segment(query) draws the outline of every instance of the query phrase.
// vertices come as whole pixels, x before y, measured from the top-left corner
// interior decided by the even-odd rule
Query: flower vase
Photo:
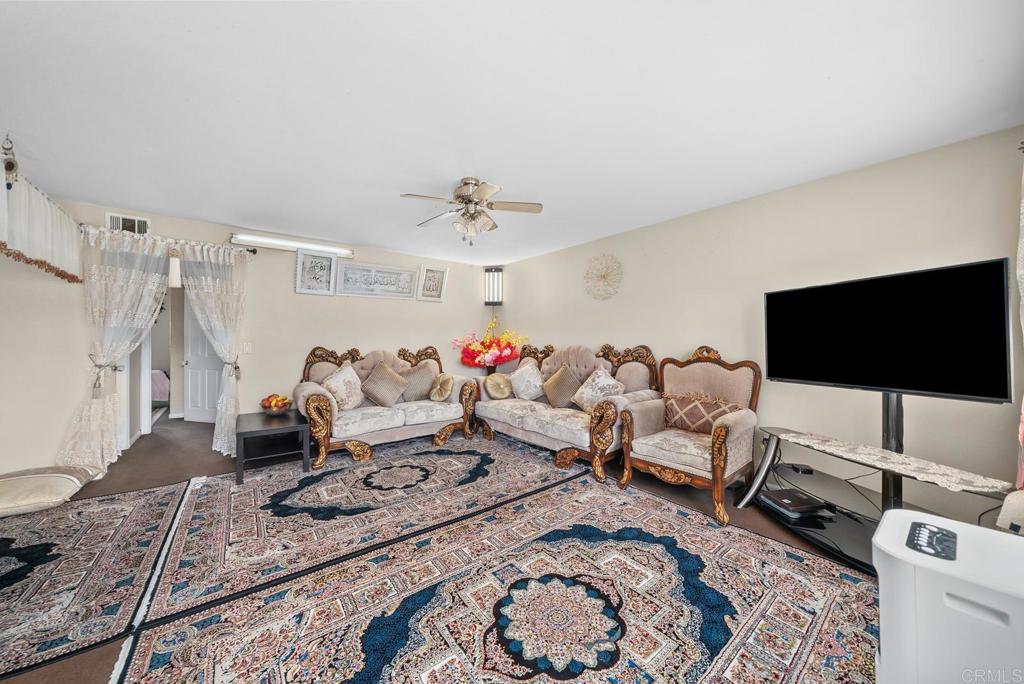
[[[496,371],[496,366],[492,365],[488,365],[484,367],[488,376],[494,374]]]

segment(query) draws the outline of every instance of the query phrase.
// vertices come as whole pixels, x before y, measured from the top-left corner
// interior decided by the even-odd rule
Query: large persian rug
[[[715,681],[744,682],[872,682],[878,632],[877,587],[868,577],[733,526],[722,528],[708,517],[636,489],[624,492],[581,473],[553,487],[396,541],[384,547],[225,602],[144,627],[133,642],[123,682],[330,682],[428,684],[535,682],[539,684],[568,681],[607,684]],[[409,500],[389,504],[403,507],[399,516],[378,507],[372,519],[412,519],[422,526],[426,509]],[[458,487],[449,487],[430,504],[448,508],[469,503]],[[254,512],[248,489],[234,492],[254,526],[271,519]],[[338,473],[338,493],[324,493],[334,506],[357,480]],[[318,497],[290,496],[275,506],[311,507]],[[296,544],[338,552],[333,536],[319,536],[316,542]],[[428,453],[411,459],[431,471],[439,463]],[[522,476],[532,478],[528,455],[520,455]],[[498,476],[503,487],[515,486],[513,480]],[[268,489],[254,501],[265,502]]]
[[[550,452],[499,437],[494,441],[453,441],[444,447],[434,447],[428,437],[377,447],[371,461],[356,463],[346,454],[332,456],[323,470],[303,474],[297,463],[291,462],[247,472],[244,485],[236,485],[232,474],[194,483],[183,504],[182,521],[175,534],[146,621],[156,620],[255,590],[417,534],[558,483],[582,471],[581,465],[565,471],[553,467]]]
[[[0,658],[0,674],[6,674],[128,634],[185,488],[184,484],[70,502],[54,509],[0,519],[0,643],[4,644]]]

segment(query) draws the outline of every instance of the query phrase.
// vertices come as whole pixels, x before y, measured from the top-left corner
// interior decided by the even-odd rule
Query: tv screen
[[[1008,313],[1008,259],[1002,259],[765,294],[766,347],[766,378],[772,380],[1006,403],[1011,400],[1009,318]]]

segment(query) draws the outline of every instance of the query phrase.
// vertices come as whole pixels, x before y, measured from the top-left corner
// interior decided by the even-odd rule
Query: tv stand
[[[781,428],[766,427],[761,429],[768,437],[766,448],[749,488],[740,497],[736,507],[743,508],[756,501],[757,496],[781,458],[780,445],[783,441],[802,446],[827,455],[882,471],[881,511],[904,507],[902,486],[904,477],[933,484],[955,492],[964,491],[1001,501],[1013,488],[1012,483],[903,454],[903,410],[901,393],[883,393],[883,448],[844,442],[832,438]],[[858,519],[858,528],[870,537],[874,530],[872,525],[861,525]],[[830,547],[828,550],[843,558],[845,553]],[[800,530],[792,526],[792,530],[800,534]],[[860,561],[870,563],[869,557]]]

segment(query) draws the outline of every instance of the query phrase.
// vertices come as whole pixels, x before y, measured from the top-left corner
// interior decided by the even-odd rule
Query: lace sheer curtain
[[[240,329],[244,306],[245,282],[249,254],[245,250],[223,245],[187,243],[181,246],[181,270],[182,284],[197,320],[218,355],[224,363],[222,373],[221,392],[218,400],[213,449],[227,455],[235,455],[235,424],[238,413],[238,396]]]
[[[130,354],[142,341],[154,324],[167,289],[168,247],[166,240],[92,227],[83,229],[81,237],[81,270],[88,317],[92,328],[93,342],[89,355],[94,371],[89,393],[75,412],[71,426],[57,457],[57,464],[87,467],[97,477],[103,477],[108,466],[120,456],[117,440],[118,397],[113,372],[120,369],[115,364]]]
[[[1017,283],[1021,297],[1019,310],[1022,327],[1024,331],[1024,174],[1022,174],[1020,216],[1020,229],[1016,268]],[[1018,471],[1015,483],[1017,490],[1024,489],[1024,405],[1022,405],[1022,411],[1018,437],[1020,448],[1018,458]],[[1024,143],[1022,143],[1020,151],[1024,152]]]

